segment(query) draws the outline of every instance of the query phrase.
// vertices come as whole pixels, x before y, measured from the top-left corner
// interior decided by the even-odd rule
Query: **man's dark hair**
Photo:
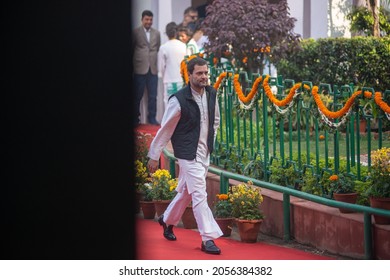
[[[198,13],[197,9],[191,6],[187,8],[184,10],[184,15],[185,15],[191,12],[196,13],[194,12]]]
[[[195,65],[201,66],[209,64],[208,63],[208,62],[202,58],[199,57],[195,57],[189,61],[187,65],[187,69],[188,73],[192,74],[194,70]]]
[[[175,22],[171,22],[166,25],[166,35],[167,35],[169,39],[175,38],[176,36],[177,30],[177,26]]]
[[[153,13],[149,10],[144,10],[142,13],[142,18],[144,18],[146,16],[153,17]]]

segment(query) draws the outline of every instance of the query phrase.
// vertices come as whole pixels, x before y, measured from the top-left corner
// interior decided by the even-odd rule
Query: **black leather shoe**
[[[173,232],[173,225],[171,225],[167,226],[165,222],[163,220],[163,215],[161,215],[158,219],[159,224],[162,226],[163,226],[163,235],[167,240],[174,241],[176,240],[176,237]]]
[[[209,240],[205,242],[202,242],[201,249],[203,251],[209,254],[220,254],[221,252],[221,251],[215,244],[213,240]]]

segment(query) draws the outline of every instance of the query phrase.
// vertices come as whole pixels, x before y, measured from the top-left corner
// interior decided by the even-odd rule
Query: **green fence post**
[[[169,158],[169,168],[171,177],[174,178],[176,177],[176,159],[174,158]]]
[[[223,171],[220,175],[220,193],[222,194],[226,194],[228,192],[229,182],[229,178],[225,176],[224,172]]]
[[[371,214],[364,212],[364,238],[365,258],[368,259],[373,259],[372,237],[372,231],[371,218]]]

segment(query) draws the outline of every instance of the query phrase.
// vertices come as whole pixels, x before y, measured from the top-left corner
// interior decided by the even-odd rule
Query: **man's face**
[[[189,12],[185,15],[184,22],[188,24],[188,23],[193,22],[195,22],[198,18],[198,13],[196,12],[190,12],[192,11]]]
[[[148,30],[149,29],[150,29],[153,23],[153,17],[151,16],[144,16],[142,19],[142,24],[144,28]]]
[[[208,85],[208,66],[206,65],[201,66],[199,65],[195,65],[194,70],[192,74],[189,74],[189,79],[192,87],[194,87],[194,89],[201,90],[199,89],[203,88]]]

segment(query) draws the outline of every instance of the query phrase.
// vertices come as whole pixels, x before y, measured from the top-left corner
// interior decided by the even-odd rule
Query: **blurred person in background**
[[[189,8],[186,8],[183,15],[183,19],[182,23],[180,23],[178,27],[180,28],[183,27],[188,27],[193,33],[195,29],[195,23],[198,18],[198,12],[196,8],[192,7],[187,7]]]
[[[195,31],[192,38],[196,41],[198,48],[200,53],[204,53],[204,46],[208,41],[208,37],[205,35],[204,34],[201,26],[202,24],[203,19],[198,19],[195,24]]]
[[[197,44],[195,40],[193,38],[193,32],[187,27],[180,27],[178,30],[178,36],[179,40],[186,44],[187,49],[186,53],[189,57],[190,56],[194,54],[199,53],[199,49]]]
[[[162,78],[164,87],[164,107],[167,108],[167,105],[169,96],[176,92],[183,87],[183,79],[180,72],[180,66],[182,61],[186,55],[186,44],[176,38],[177,30],[177,26],[175,22],[171,22],[166,25],[166,34],[169,40],[164,44],[160,48],[158,56],[158,64],[159,76]]]

